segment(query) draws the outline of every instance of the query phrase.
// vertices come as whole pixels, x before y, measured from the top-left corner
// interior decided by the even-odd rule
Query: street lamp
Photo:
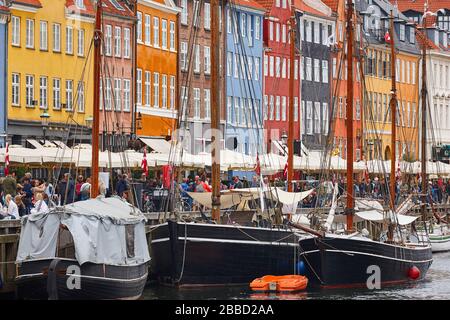
[[[136,128],[140,130],[142,129],[142,116],[140,112],[138,112],[136,119]]]
[[[44,112],[40,115],[41,123],[41,124],[43,128],[43,136],[44,144],[45,146],[46,136],[46,132],[49,122],[50,115],[46,112]]]

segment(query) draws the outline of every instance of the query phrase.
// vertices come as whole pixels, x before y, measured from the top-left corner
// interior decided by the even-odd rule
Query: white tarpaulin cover
[[[32,259],[51,258],[55,257],[59,224],[66,225],[73,238],[75,247],[75,256],[80,265],[86,262],[113,265],[133,265],[145,263],[150,260],[145,233],[145,218],[141,212],[126,202],[118,198],[109,198],[99,197],[91,200],[81,201],[51,210],[49,214],[41,214],[31,215],[23,219],[23,224],[17,257],[18,262]],[[132,254],[126,249],[131,245],[134,249]]]
[[[360,199],[356,199],[355,201],[356,209],[361,211],[373,209],[374,210],[378,210],[383,211],[383,207],[379,201],[374,200]]]
[[[171,145],[169,142],[164,139],[158,138],[138,138],[157,153],[161,153],[168,154],[170,153]]]
[[[384,218],[383,214],[375,210],[371,210],[367,211],[359,211],[355,212],[355,216],[356,215],[362,219],[365,220],[376,222],[383,222]],[[411,223],[417,219],[418,217],[402,215],[400,214],[396,214],[399,226],[400,225],[406,225]],[[392,216],[392,212],[390,210],[389,214]]]
[[[295,203],[301,201],[311,194],[314,190],[314,189],[309,190],[307,191],[295,193],[293,192],[286,192],[279,188],[276,188],[271,190],[273,197],[278,199],[279,201],[280,202],[287,205],[291,205]]]

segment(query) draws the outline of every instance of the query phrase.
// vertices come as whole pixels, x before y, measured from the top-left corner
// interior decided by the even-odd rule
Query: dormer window
[[[446,49],[448,45],[448,36],[446,32],[444,32],[443,37],[443,45]]]
[[[85,9],[84,0],[75,0],[75,4],[77,7],[77,8],[81,9]]]
[[[439,46],[439,32],[440,31],[436,30],[434,32],[434,41],[437,46]]]
[[[119,1],[114,0],[110,0],[110,1],[117,10],[124,11],[124,8],[117,2]]]
[[[405,25],[401,24],[400,25],[400,41],[405,41]]]
[[[410,39],[409,39],[411,44],[414,44],[415,42],[415,28],[413,27],[411,27],[409,28],[410,32]]]

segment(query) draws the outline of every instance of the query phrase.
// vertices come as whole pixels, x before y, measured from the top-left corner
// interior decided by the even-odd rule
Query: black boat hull
[[[432,262],[431,246],[402,247],[373,241],[327,237],[321,239],[314,237],[299,240],[299,255],[305,266],[305,274],[308,278],[311,285],[329,288],[358,287],[374,287],[378,271],[379,269],[379,282],[380,286],[407,282],[412,280],[409,276],[409,269],[414,266],[418,268],[420,272],[419,276],[415,281],[425,278],[427,272]]]
[[[116,266],[90,263],[86,263],[81,266],[74,259],[61,259],[58,265],[56,283],[58,299],[64,300],[81,299],[85,300],[120,299],[128,300],[137,299],[141,296],[147,280],[148,272],[148,268],[147,263],[134,266]],[[16,277],[16,296],[20,299],[48,299],[47,285],[48,271],[52,259],[45,259],[22,262],[17,266],[18,273]],[[73,286],[76,281],[74,277],[70,275],[67,269],[74,265],[80,268],[79,285],[79,289]]]
[[[196,223],[183,223],[171,221],[159,226],[152,231],[149,241],[151,247],[150,278],[164,284],[179,286],[203,286],[248,284],[257,277],[268,275],[279,275],[292,274],[295,270],[295,265],[297,260],[298,236],[291,230],[243,227],[238,226]]]

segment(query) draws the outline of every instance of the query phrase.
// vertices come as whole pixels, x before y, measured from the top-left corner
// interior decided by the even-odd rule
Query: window
[[[143,104],[142,103],[142,69],[137,69],[136,78],[136,103],[139,105]]]
[[[194,4],[193,21],[193,25],[196,27],[200,26],[199,25],[199,20],[200,13],[199,6],[199,2],[198,0],[194,0]]]
[[[249,14],[247,17],[248,19],[248,24],[247,22],[248,28],[248,36],[249,46],[253,46],[253,30],[252,15]]]
[[[146,45],[151,45],[151,16],[147,14],[145,14],[144,32],[144,37],[145,37],[144,41]]]
[[[188,95],[188,91],[186,86],[182,86],[181,89],[180,99],[181,105],[183,111],[184,113],[187,109]],[[184,114],[182,117],[183,121],[185,118]]]
[[[323,134],[326,135],[328,134],[329,124],[329,114],[328,105],[327,103],[323,103],[322,106],[322,115],[323,121],[322,119],[323,127]]]
[[[405,26],[404,24],[400,24],[400,36],[399,34],[400,41],[405,41]]]
[[[273,41],[273,22],[271,21],[269,21],[269,40],[272,41]]]
[[[274,120],[274,96],[271,95],[270,98],[270,120]]]
[[[68,111],[72,111],[73,105],[73,80],[66,80],[66,110]],[[109,80],[107,83],[111,84],[110,83]]]
[[[287,99],[286,101],[286,96],[283,96],[282,99],[282,119],[280,120],[285,121],[286,121],[286,111],[287,113],[286,107]]]
[[[319,44],[320,44],[320,24],[317,22],[311,22],[314,23],[314,43]]]
[[[280,24],[278,23],[276,23],[276,36],[275,41],[278,42],[280,41]]]
[[[170,109],[174,109],[175,107],[175,97],[176,99],[175,92],[175,76],[170,76],[170,101],[169,103]]]
[[[194,98],[193,96],[194,104],[194,117],[195,119],[199,119],[200,117],[200,90],[199,88],[195,88],[194,87],[193,92]]]
[[[77,8],[81,9],[85,9],[84,0],[76,0],[75,3],[77,7]]]
[[[315,102],[314,105],[314,130],[315,128],[314,132],[320,134],[321,131],[320,124],[321,123],[320,118],[321,106],[320,102]]]
[[[298,122],[298,97],[294,97],[294,121],[297,122]]]
[[[304,76],[305,64],[305,60],[303,56],[301,58],[300,72],[300,76],[301,80],[304,80]]]
[[[247,29],[247,18],[245,13],[241,13],[240,15],[241,29],[241,33],[242,37],[246,37]]]
[[[276,96],[276,115],[275,113],[276,117],[275,120],[280,120],[280,96]]]
[[[112,26],[110,25],[106,25],[105,30],[105,36],[104,34],[105,42],[105,55],[107,56],[111,56],[112,54]]]
[[[30,19],[27,19],[26,22],[26,48],[34,48],[34,20]]]
[[[307,57],[306,60],[306,80],[308,81],[312,81],[312,59],[309,57]]]
[[[130,34],[131,33],[129,28],[124,28],[124,45],[123,43],[124,49],[124,58],[130,58],[131,51]]]
[[[260,31],[261,33],[260,28],[261,30],[260,23],[260,18],[259,16],[255,16],[255,29],[254,27],[255,33],[255,39],[258,40],[260,39]]]
[[[78,32],[78,50],[77,52],[78,56],[84,56],[84,39],[85,33],[84,29],[79,29]]]
[[[46,21],[40,21],[40,50],[48,50],[48,25]]]
[[[286,58],[283,58],[282,65],[282,78],[286,78]]]
[[[312,109],[312,103],[311,101],[307,101],[306,104],[306,134],[307,134],[311,135],[313,132],[313,128]]]
[[[411,44],[414,44],[415,42],[415,29],[414,27],[410,27],[409,29],[410,33],[410,39],[409,39]]]
[[[142,14],[141,12],[137,12],[137,29],[136,34],[137,42],[142,43]]]
[[[107,78],[108,79],[105,79],[106,84],[105,97],[105,110],[111,110],[112,106],[112,92],[111,83],[111,79]]]
[[[154,73],[153,89],[154,103],[154,107],[158,107],[159,109],[159,73]]]
[[[323,83],[328,83],[328,61],[324,60],[322,60],[322,79]]]
[[[45,109],[47,109],[48,105],[48,78],[44,76],[41,76],[40,78],[39,85],[40,91],[39,89],[40,103],[40,108]]]
[[[275,57],[271,56],[269,57],[270,61],[269,69],[270,73],[269,72],[270,77],[273,77],[274,75],[274,58]]]
[[[282,8],[287,8],[287,0],[282,0]]]
[[[121,57],[121,27],[116,26],[115,28],[114,39],[114,53],[115,57]]]
[[[210,48],[209,46],[205,46],[204,49],[204,70],[205,74],[209,75],[211,72],[211,67],[210,52]]]
[[[308,42],[312,42],[312,22],[305,20],[305,27],[306,41]]]
[[[233,122],[232,119],[232,98],[229,96],[227,96],[227,121],[228,123],[232,123]]]
[[[144,90],[144,102],[146,106],[150,106],[151,104],[151,72],[149,71],[145,71],[145,75]]]
[[[238,73],[239,67],[238,69],[239,58],[238,54],[235,54],[234,57],[234,77],[237,78],[239,77]]]
[[[161,41],[161,45],[163,49],[167,49],[167,20],[163,19],[161,21],[161,37],[162,37]]]
[[[54,78],[53,81],[53,107],[55,110],[59,110],[61,107],[61,80],[57,78]]]
[[[356,120],[360,120],[361,116],[361,109],[360,100],[356,100],[355,115]],[[386,101],[386,100],[387,99],[383,100]]]
[[[195,46],[195,50],[194,55],[195,55],[194,68],[194,72],[196,73],[200,73],[200,45],[196,44]]]
[[[204,101],[205,107],[204,105],[205,115],[205,119],[210,119],[211,108],[210,103],[210,89],[205,89],[204,92]]]
[[[34,76],[32,75],[26,75],[26,106],[29,107],[34,107]]]
[[[13,46],[20,46],[20,26],[21,20],[20,22],[20,17],[14,16],[12,16],[11,19],[11,42]]]
[[[153,44],[155,47],[159,47],[159,19],[158,17],[154,17],[153,20]]]
[[[67,26],[66,29],[66,54],[73,54],[73,29],[71,26]]]
[[[264,76],[268,76],[269,63],[268,62],[269,59],[267,55],[264,55]]]
[[[161,79],[162,95],[162,106],[163,108],[167,108],[168,104],[167,106],[168,99],[167,101],[167,75],[163,74]]]
[[[232,74],[232,59],[233,55],[232,52],[227,52],[227,76],[231,76]]]
[[[245,70],[248,71],[248,79],[251,80],[253,76],[253,58],[251,57],[247,57],[247,64],[248,68]]]
[[[281,61],[280,57],[276,57],[275,62],[276,60],[276,77],[278,78],[280,77],[281,69],[281,65],[280,67]]]
[[[234,106],[235,110],[234,117],[235,124],[239,124],[240,120],[240,98],[236,97],[235,98]]]
[[[276,7],[280,7],[280,0],[276,0]]]
[[[305,134],[306,120],[306,116],[305,101],[301,101],[301,118],[300,129],[301,135]]]
[[[410,65],[410,61],[407,61],[406,64],[406,83],[410,83],[411,82],[410,79],[410,69],[411,69]]]
[[[180,6],[182,10],[181,13],[181,24],[186,25],[188,24],[188,9],[187,0],[181,0]]]
[[[266,95],[264,95],[264,101],[263,118],[264,120],[268,120],[268,96]]]
[[[323,24],[321,25],[322,27],[322,45],[324,45],[329,46],[328,39],[328,33],[327,26]]]
[[[295,60],[294,65],[294,80],[297,80],[298,78],[298,71],[299,73],[298,66],[298,60]]]
[[[12,97],[11,102],[13,106],[19,106],[20,104],[20,75],[16,73],[12,73],[12,90],[11,88]]]
[[[130,111],[130,105],[131,105],[130,101],[131,81],[127,79],[124,79],[123,82],[123,111]]]
[[[170,21],[170,28],[169,43],[170,49],[171,51],[175,51],[175,23],[174,21]]]
[[[187,71],[187,43],[185,42],[181,42],[180,53],[180,66],[182,71]]]
[[[210,23],[211,19],[210,14],[210,3],[206,3],[205,1],[204,6],[204,27],[206,30],[210,30]]]
[[[282,42],[285,43],[286,43],[286,26],[284,23],[282,26]]]
[[[77,92],[78,96],[77,101],[78,107],[78,112],[84,112],[85,108],[85,100],[84,87],[84,83],[81,81],[79,81],[78,84],[78,88]]]
[[[320,82],[320,60],[318,59],[314,59],[314,81],[316,82]]]
[[[259,75],[260,71],[260,59],[259,57],[255,57],[254,65],[255,71],[255,73],[254,80],[258,81],[260,77]]]
[[[229,8],[227,8],[227,33],[231,33],[232,31],[232,20],[231,13]]]

